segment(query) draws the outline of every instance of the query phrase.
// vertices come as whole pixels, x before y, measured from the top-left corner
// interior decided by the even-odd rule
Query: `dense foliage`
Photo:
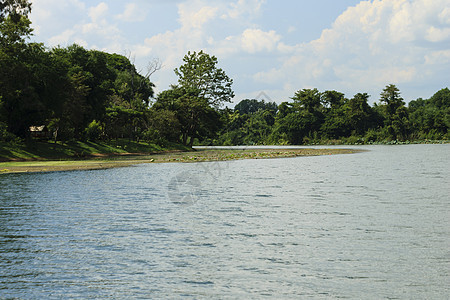
[[[372,106],[368,104],[369,95],[365,93],[358,93],[348,100],[342,93],[335,91],[320,92],[316,89],[304,89],[296,92],[291,102],[282,102],[279,106],[267,105],[264,101],[244,100],[236,106],[234,110],[223,111],[228,121],[226,126],[212,143],[229,145],[242,144],[300,144],[323,143],[360,143],[395,142],[423,140],[449,140],[448,130],[450,126],[450,91],[447,87],[439,91],[428,100],[419,99],[411,102],[407,108],[396,85],[388,85],[381,93],[379,101]]]
[[[177,84],[155,96],[149,76],[141,75],[127,57],[84,48],[75,44],[65,48],[60,47],[49,49],[42,44],[26,42],[32,33],[31,23],[27,16],[32,8],[28,0],[0,0],[0,142],[32,138],[31,128],[44,125],[49,133],[45,138],[64,141],[75,140],[114,140],[126,138],[133,141],[146,140],[161,144],[173,142],[191,146],[195,143],[220,145],[257,144],[354,143],[365,143],[430,139],[434,140],[449,139],[448,129],[450,125],[450,91],[447,87],[439,91],[429,99],[417,99],[406,105],[396,85],[388,85],[381,93],[379,100],[373,106],[369,105],[369,94],[359,93],[348,99],[344,94],[337,91],[320,92],[316,89],[304,89],[297,91],[290,100],[279,104],[251,99],[241,100],[234,109],[223,108],[223,104],[231,101],[234,96],[231,86],[233,82],[222,69],[217,67],[218,59],[203,52],[189,52],[183,59],[183,65],[174,70],[179,79]]]

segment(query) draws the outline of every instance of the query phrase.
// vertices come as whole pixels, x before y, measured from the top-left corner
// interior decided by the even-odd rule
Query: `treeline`
[[[178,80],[177,84],[155,96],[150,76],[155,69],[142,76],[126,56],[85,49],[77,45],[48,49],[43,44],[26,42],[32,32],[31,23],[27,16],[32,8],[27,0],[3,0],[0,4],[0,141],[7,142],[31,139],[31,128],[45,128],[49,134],[44,136],[55,141],[80,140],[110,140],[115,139],[144,140],[163,145],[168,142],[181,143],[188,146],[195,144],[235,145],[264,144],[298,144],[335,142],[364,143],[432,139],[449,139],[448,130],[450,123],[450,91],[445,87],[427,100],[419,99],[406,105],[395,85],[389,85],[382,91],[379,102],[372,106],[368,104],[369,94],[359,93],[349,99],[342,93],[335,91],[320,92],[316,89],[303,89],[295,93],[291,100],[280,104],[249,99],[241,101],[234,109],[222,107],[235,96],[231,87],[233,82],[222,69],[217,67],[218,59],[203,52],[189,52],[183,59],[183,64],[175,70]]]
[[[57,48],[49,50],[38,44],[28,44],[18,57],[11,58],[7,61],[2,60],[1,75],[2,90],[1,94],[0,127],[4,139],[9,135],[27,139],[30,133],[30,127],[44,125],[54,134],[54,138],[63,140],[93,138],[91,139],[127,137],[134,139],[140,136],[146,128],[144,114],[148,109],[149,100],[153,93],[153,84],[145,77],[139,74],[127,58],[120,55],[85,49],[76,45],[65,48]]]
[[[0,140],[7,141],[19,139],[28,139],[30,135],[30,128],[44,125],[55,140],[110,139],[125,137],[132,139],[143,137],[149,132],[148,116],[149,102],[153,94],[153,85],[147,76],[140,75],[129,59],[121,55],[86,49],[77,45],[47,49],[43,44],[27,42],[32,33],[31,23],[27,16],[31,10],[31,3],[26,0],[2,0],[0,7]]]
[[[402,141],[433,140],[449,140],[448,129],[450,125],[450,90],[446,88],[440,90],[429,99],[419,99],[409,102],[407,107],[396,85],[389,85],[382,91],[379,101],[372,106],[368,103],[369,95],[365,93],[359,93],[349,99],[342,93],[335,91],[320,92],[316,89],[303,89],[295,93],[290,102],[284,102],[279,105],[273,102],[267,102],[247,99],[242,101],[232,110],[227,111],[224,115],[226,125],[222,130],[217,138],[210,142],[214,144],[234,145],[269,144],[356,143],[368,143]]]

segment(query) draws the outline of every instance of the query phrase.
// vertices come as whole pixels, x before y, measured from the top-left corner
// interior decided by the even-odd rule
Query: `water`
[[[0,298],[48,299],[71,298],[180,298],[190,299],[209,298],[265,298],[270,299],[335,298],[446,299],[450,293],[450,174],[449,145],[410,145],[406,146],[363,146],[368,152],[346,155],[188,164],[146,164],[133,167],[105,170],[25,174],[5,174],[0,176]]]

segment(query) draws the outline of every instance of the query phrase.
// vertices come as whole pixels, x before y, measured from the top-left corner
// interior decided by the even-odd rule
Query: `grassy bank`
[[[143,142],[137,142],[125,140],[116,140],[118,141],[104,142],[78,141],[52,143],[54,142],[32,141],[27,143],[13,144],[0,143],[0,161],[46,160],[62,160],[79,159],[99,156],[118,155],[125,155],[131,153],[150,153],[180,150],[185,151],[190,149],[179,144],[170,144],[164,147],[154,144]]]
[[[290,150],[268,149],[248,149],[246,150],[206,150],[186,152],[171,152],[133,155],[116,155],[104,157],[93,157],[89,159],[67,160],[26,161],[16,162],[0,162],[0,173],[35,172],[64,171],[77,170],[100,169],[118,167],[122,167],[144,163],[166,163],[189,162],[221,161],[247,159],[257,159],[280,158],[304,156],[330,155],[339,154],[348,154],[358,152],[357,150],[345,149],[294,149]]]

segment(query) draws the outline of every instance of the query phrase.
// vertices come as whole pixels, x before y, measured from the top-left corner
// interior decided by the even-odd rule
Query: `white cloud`
[[[429,65],[435,63],[447,64],[447,69],[450,69],[449,50],[432,51],[437,45],[450,45],[450,24],[448,20],[449,0],[395,0],[387,1],[375,0],[373,1],[364,1],[354,7],[350,8],[337,18],[332,27],[323,31],[320,38],[309,43],[295,46],[294,54],[284,59],[284,65],[259,73],[253,78],[265,83],[275,81],[279,84],[291,83],[299,89],[309,85],[322,88],[354,91],[355,87],[362,91],[368,92],[376,97],[385,84],[391,83],[414,87],[415,85],[442,79],[438,73],[433,73]]]
[[[278,52],[283,53],[292,51],[293,48],[280,42],[282,37],[273,30],[266,32],[259,29],[247,28],[241,34],[234,36],[229,36],[224,39],[219,41],[209,40],[209,44],[213,49],[214,53],[223,57],[226,56],[235,55],[240,53],[245,54],[272,53]]]
[[[445,7],[439,15],[438,17],[441,24],[446,25],[450,25],[450,7]]]
[[[209,6],[205,5],[203,1],[195,3],[191,3],[190,1],[185,3],[179,4],[178,8],[179,14],[179,20],[184,30],[189,29],[200,29],[209,21],[215,18],[219,9],[218,7]]]
[[[50,30],[55,32],[60,30],[61,24],[68,21],[67,18],[62,17],[67,11],[71,12],[72,16],[76,16],[79,12],[85,9],[84,3],[79,0],[68,0],[64,1],[58,0],[31,0],[32,6],[32,13],[30,16],[32,23],[32,27],[36,30],[33,32],[37,35],[41,33],[42,25],[40,24],[45,24],[45,30]],[[60,32],[56,33],[60,35]]]
[[[275,49],[278,42],[282,37],[272,30],[268,32],[265,32],[259,29],[246,29],[243,33],[241,38],[242,46],[245,52],[254,53],[262,51],[271,51]]]
[[[108,10],[108,6],[105,2],[101,2],[97,6],[89,8],[89,15],[91,19],[94,23],[97,22],[98,22],[104,18]]]
[[[184,55],[190,50],[199,50],[203,49],[212,42],[214,44],[214,38],[207,34],[209,23],[219,17],[218,13],[223,6],[222,4],[210,5],[216,3],[202,0],[196,0],[194,1],[185,1],[177,5],[179,18],[180,27],[174,30],[152,36],[145,39],[143,43],[132,46],[131,51],[136,54],[137,58],[142,61],[151,56],[157,56],[164,62],[165,70],[160,71],[158,75],[168,78],[173,78],[172,74],[162,74],[166,71],[173,74],[173,68],[177,67]]]
[[[154,5],[166,5],[167,1],[155,1],[150,5],[148,0],[128,0],[121,4],[113,1],[62,0],[32,0],[34,5],[32,15],[33,27],[47,32],[48,36],[45,41],[51,45],[65,45],[76,42],[86,47],[121,53],[129,51],[136,56],[136,63],[144,67],[150,58],[159,57],[165,67],[152,78],[161,89],[174,82],[173,68],[179,66],[184,55],[190,50],[203,50],[218,57],[222,66],[244,90],[240,94],[258,94],[249,89],[264,90],[274,99],[286,100],[294,94],[295,90],[308,87],[339,90],[351,96],[353,92],[368,92],[376,97],[385,84],[392,83],[408,87],[430,85],[434,82],[444,82],[443,76],[450,67],[450,0],[379,0],[361,1],[358,5],[349,8],[337,18],[331,27],[323,30],[318,39],[305,43],[286,43],[280,28],[276,32],[269,22],[261,18],[266,0],[193,0],[175,1],[178,14],[178,28],[173,21],[155,33],[143,35],[148,31],[142,28],[157,28],[154,20],[146,17]],[[305,30],[287,25],[286,29],[290,39]],[[134,30],[141,41],[132,41],[126,30]],[[133,21],[149,21],[137,29]],[[418,95],[418,97],[426,97],[431,95]]]
[[[433,26],[430,26],[427,31],[426,38],[428,41],[433,42],[439,42],[447,40],[450,38],[450,27],[444,28],[437,28]]]
[[[94,6],[87,7],[84,3],[78,0],[59,1],[53,0],[33,0],[33,7],[32,20],[45,25],[50,35],[47,39],[46,43],[50,46],[66,46],[73,43],[76,43],[87,48],[93,48],[108,51],[121,51],[123,46],[122,42],[124,38],[121,33],[116,24],[109,23],[110,11],[109,7],[105,2],[101,2]],[[66,22],[68,26],[62,33],[57,31],[53,34],[52,29],[58,28],[60,24]],[[52,5],[52,9],[45,13],[41,12],[45,5]],[[45,16],[45,20],[41,19]]]
[[[49,41],[50,45],[56,46],[57,45],[65,45],[69,43],[70,43],[72,37],[75,33],[75,31],[71,29],[68,29],[60,34],[52,37]]]
[[[226,12],[222,16],[222,18],[227,19],[227,18],[236,19],[244,17],[250,15],[255,15],[259,14],[262,6],[266,1],[267,0],[239,0],[239,1],[232,3],[230,3],[229,7]]]
[[[147,15],[147,14],[146,10],[141,9],[136,3],[128,3],[125,7],[125,9],[123,13],[116,16],[119,19],[123,21],[132,22],[141,22],[145,20]]]
[[[450,64],[450,49],[448,50],[444,50],[434,51],[426,55],[425,56],[425,61],[426,65],[441,65]]]

